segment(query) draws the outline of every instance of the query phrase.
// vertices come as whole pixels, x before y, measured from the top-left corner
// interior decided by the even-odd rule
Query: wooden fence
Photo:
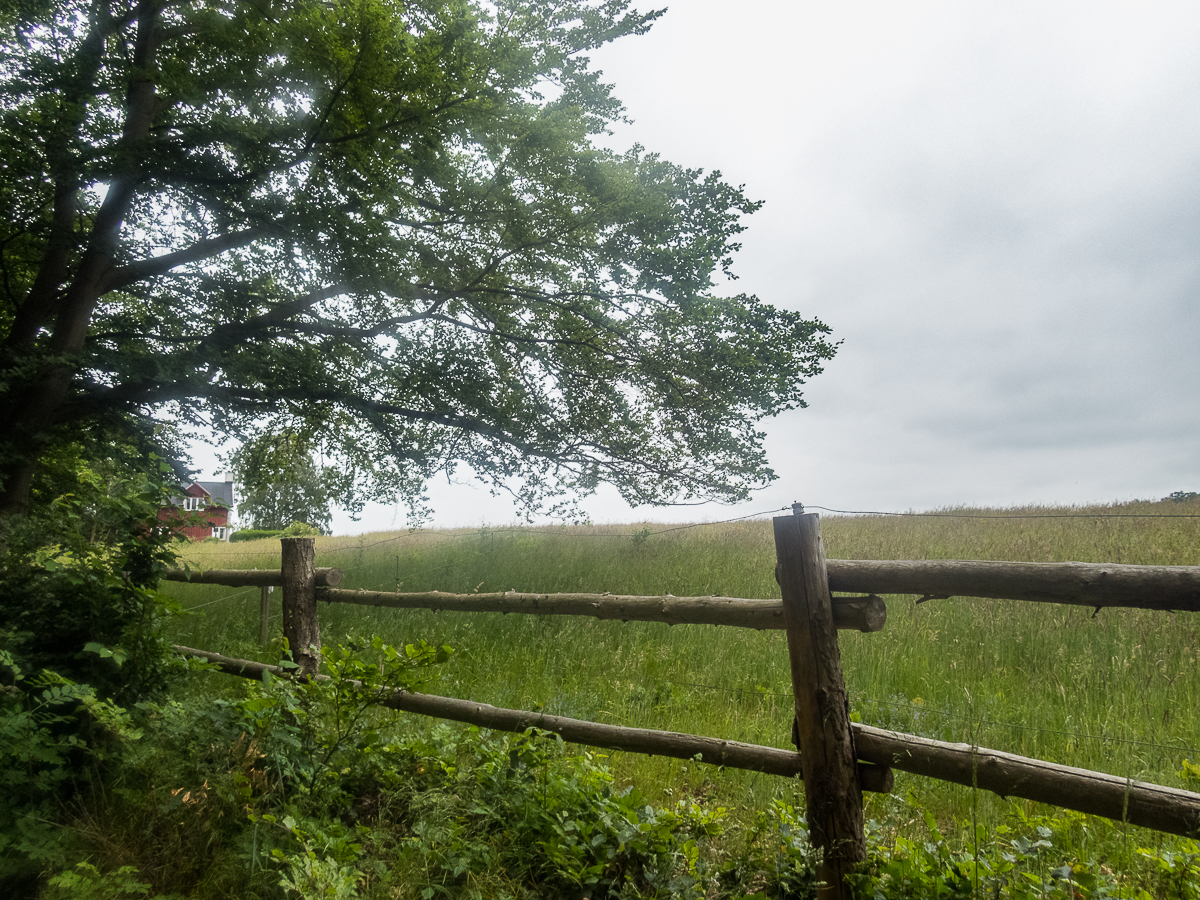
[[[439,592],[393,593],[339,589],[341,570],[315,567],[313,538],[284,538],[280,571],[172,571],[168,580],[262,588],[261,640],[266,643],[270,590],[282,586],[283,628],[301,675],[315,678],[320,646],[317,600],[383,607],[551,615],[786,630],[796,710],[792,738],[798,752],[702,736],[616,726],[412,692],[399,692],[379,699],[383,706],[514,733],[532,727],[559,734],[564,740],[602,748],[666,756],[804,779],[809,833],[821,856],[822,897],[845,898],[844,876],[865,854],[861,792],[891,790],[895,769],[1092,814],[1169,833],[1192,836],[1200,835],[1200,794],[959,743],[943,742],[851,723],[836,636],[838,628],[874,632],[886,626],[886,608],[879,594],[917,594],[922,601],[963,596],[1158,610],[1200,611],[1200,568],[1069,563],[1053,564],[968,561],[858,561],[825,559],[818,517],[795,505],[794,514],[773,519],[782,600],[755,600],[721,597],[638,597],[607,594],[536,594],[512,592],[462,595]],[[178,651],[214,662],[227,673],[255,679],[281,668],[181,646]],[[859,593],[864,596],[834,597],[832,591]]]

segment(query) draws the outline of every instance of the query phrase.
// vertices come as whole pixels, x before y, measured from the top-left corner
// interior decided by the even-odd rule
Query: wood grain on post
[[[282,590],[283,628],[294,661],[299,667],[300,674],[310,675],[316,672],[321,644],[316,607],[315,560],[315,539],[310,537],[281,538],[282,550],[281,572],[283,577]]]
[[[850,897],[844,878],[866,854],[861,791],[846,694],[832,614],[830,593],[818,515],[801,514],[773,518],[778,565],[776,574],[781,587],[795,702],[796,727],[805,787],[808,826],[813,843],[824,855],[817,872],[825,883],[818,896],[832,900]]]

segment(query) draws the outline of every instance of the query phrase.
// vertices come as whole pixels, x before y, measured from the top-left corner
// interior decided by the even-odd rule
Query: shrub
[[[322,534],[321,530],[315,526],[301,522],[294,522],[285,529],[280,530],[260,529],[245,529],[234,532],[229,540],[235,542],[248,541],[273,538],[317,536]]]
[[[282,537],[285,533],[280,530],[243,529],[234,532],[230,538],[231,542],[240,542]]]
[[[24,671],[50,670],[70,680],[91,685],[101,696],[125,705],[164,691],[163,677],[174,657],[160,630],[164,618],[176,610],[174,602],[156,590],[161,574],[176,563],[172,530],[157,520],[157,511],[168,495],[160,474],[120,473],[80,464],[75,491],[52,498],[25,518],[3,522],[3,554],[0,558],[0,642]]]
[[[168,467],[146,473],[83,460],[82,454],[64,453],[51,470],[55,478],[40,483],[28,516],[3,521],[0,545],[0,797],[0,884],[26,885],[62,854],[70,836],[55,826],[64,812],[139,735],[124,707],[166,693],[168,672],[178,665],[160,626],[176,607],[155,589],[161,573],[175,562],[171,529],[156,519],[167,494],[163,481]]]
[[[282,532],[283,536],[292,537],[299,537],[318,536],[323,533],[318,527],[304,522],[294,521]]]

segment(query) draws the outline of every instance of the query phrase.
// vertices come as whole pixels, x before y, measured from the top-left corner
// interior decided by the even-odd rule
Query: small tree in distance
[[[238,506],[239,515],[254,529],[283,530],[297,521],[315,526],[327,535],[331,529],[331,504],[334,478],[314,461],[311,445],[296,432],[285,431],[280,433],[264,433],[248,441],[233,454],[231,461],[242,496]]]

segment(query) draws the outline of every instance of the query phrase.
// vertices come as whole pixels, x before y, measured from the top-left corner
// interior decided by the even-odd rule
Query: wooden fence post
[[[281,572],[282,576],[282,609],[284,634],[288,641],[293,660],[299,667],[299,674],[312,675],[317,669],[321,644],[316,609],[315,539],[310,537],[281,538],[282,550]]]
[[[862,797],[849,718],[848,700],[842,674],[818,515],[804,514],[797,504],[794,515],[775,517],[773,522],[777,556],[777,579],[781,587],[795,702],[795,738],[800,752],[807,807],[807,822],[813,843],[823,856],[817,872],[824,884],[817,895],[825,900],[842,900],[850,897],[844,878],[865,855]]]

